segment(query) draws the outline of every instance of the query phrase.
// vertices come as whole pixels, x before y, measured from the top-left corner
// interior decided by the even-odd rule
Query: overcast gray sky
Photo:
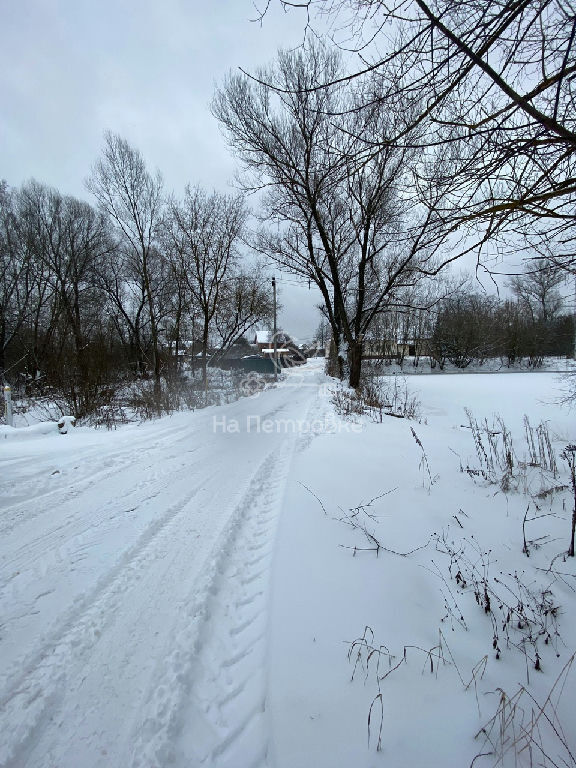
[[[279,3],[273,3],[262,26],[249,20],[256,15],[250,0],[49,0],[4,0],[0,1],[0,176],[14,187],[33,177],[67,193],[90,199],[83,182],[102,148],[104,131],[108,129],[123,136],[142,152],[151,169],[160,168],[167,188],[179,194],[187,182],[228,190],[236,167],[208,107],[215,86],[228,70],[240,66],[251,71],[273,58],[278,47],[289,47],[301,41],[306,20],[303,11],[282,12]],[[303,339],[310,337],[319,321],[317,292],[295,286],[278,274],[283,309],[280,321],[284,329]]]

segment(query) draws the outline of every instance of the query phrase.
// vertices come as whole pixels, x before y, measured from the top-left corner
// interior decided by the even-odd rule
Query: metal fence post
[[[11,389],[10,385],[5,385],[4,388],[5,414],[5,418],[7,426],[13,426],[13,414],[12,410]]]

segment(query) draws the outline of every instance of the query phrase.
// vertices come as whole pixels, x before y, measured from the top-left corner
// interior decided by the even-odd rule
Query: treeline
[[[507,284],[508,293],[506,298],[475,292],[469,288],[445,289],[445,295],[435,299],[431,308],[411,310],[407,308],[383,314],[366,340],[367,351],[378,351],[379,340],[385,356],[401,364],[410,356],[416,366],[423,357],[429,359],[431,365],[443,369],[447,361],[462,370],[472,363],[481,364],[490,358],[499,358],[503,365],[525,364],[531,367],[539,367],[546,356],[572,356],[574,352],[574,317],[565,312],[563,298],[559,288],[565,279],[563,273],[542,258],[530,262],[524,274],[512,276]]]
[[[573,353],[574,341],[574,322],[571,316],[561,314],[549,317],[535,315],[528,311],[524,302],[517,300],[498,300],[491,297],[473,294],[449,300],[439,312],[433,327],[429,343],[429,353],[432,361],[443,368],[447,360],[458,368],[465,368],[473,362],[479,364],[490,358],[500,358],[503,364],[511,365],[523,362],[532,367],[540,367],[545,356],[568,356]]]
[[[116,388],[131,382],[149,379],[157,409],[161,411],[165,392],[179,372],[178,362],[184,343],[193,342],[205,386],[209,358],[222,354],[235,340],[272,313],[271,299],[263,288],[258,266],[249,263],[242,250],[248,213],[242,197],[187,187],[181,200],[165,193],[160,175],[149,172],[140,153],[119,136],[108,133],[103,153],[86,184],[98,203],[94,206],[33,180],[14,190],[3,181],[0,186],[0,378],[33,394],[59,393],[79,418],[97,410]]]

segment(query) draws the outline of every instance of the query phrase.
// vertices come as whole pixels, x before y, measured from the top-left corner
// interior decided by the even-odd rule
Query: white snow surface
[[[542,703],[576,647],[576,570],[572,559],[555,562],[562,579],[545,572],[554,556],[568,547],[570,492],[557,493],[553,515],[530,523],[531,558],[522,554],[522,520],[529,500],[519,492],[507,492],[460,471],[460,465],[473,467],[476,455],[463,408],[469,406],[478,418],[500,412],[521,446],[523,413],[547,421],[557,452],[576,439],[575,416],[553,402],[560,390],[556,373],[410,377],[410,388],[422,397],[422,423],[384,417],[384,423],[340,423],[334,416],[321,359],[287,372],[279,386],[235,403],[107,432],[78,427],[65,435],[41,426],[19,440],[8,427],[0,436],[0,766],[15,768],[165,768],[362,768],[418,766],[445,768],[468,766],[479,753],[496,752],[473,762],[476,768],[497,764],[497,748],[473,737],[496,711],[499,687],[512,697],[522,684]],[[439,537],[472,551],[492,574],[517,573],[532,589],[549,588],[559,609],[558,634],[540,645],[542,671],[530,669],[531,645],[525,653],[500,638],[501,659],[495,660],[492,622],[467,588],[457,592]],[[573,672],[555,705],[574,755],[576,688]],[[341,522],[350,509],[388,492],[368,508],[367,526],[386,548],[376,556],[364,534]],[[527,751],[505,750],[500,765],[530,765]],[[381,653],[351,653],[349,643],[363,636]],[[558,761],[560,747],[543,722],[543,742]],[[423,444],[431,471],[427,475],[411,426]],[[537,491],[546,479],[535,470],[528,479]],[[551,511],[549,500],[541,502],[541,514]],[[396,553],[422,547],[406,558]],[[380,683],[374,673],[380,659]]]

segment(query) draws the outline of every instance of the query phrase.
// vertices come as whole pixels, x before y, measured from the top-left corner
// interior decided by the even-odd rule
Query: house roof
[[[269,343],[269,338],[270,334],[269,331],[261,330],[257,330],[255,333],[255,343],[261,344],[265,343]]]

